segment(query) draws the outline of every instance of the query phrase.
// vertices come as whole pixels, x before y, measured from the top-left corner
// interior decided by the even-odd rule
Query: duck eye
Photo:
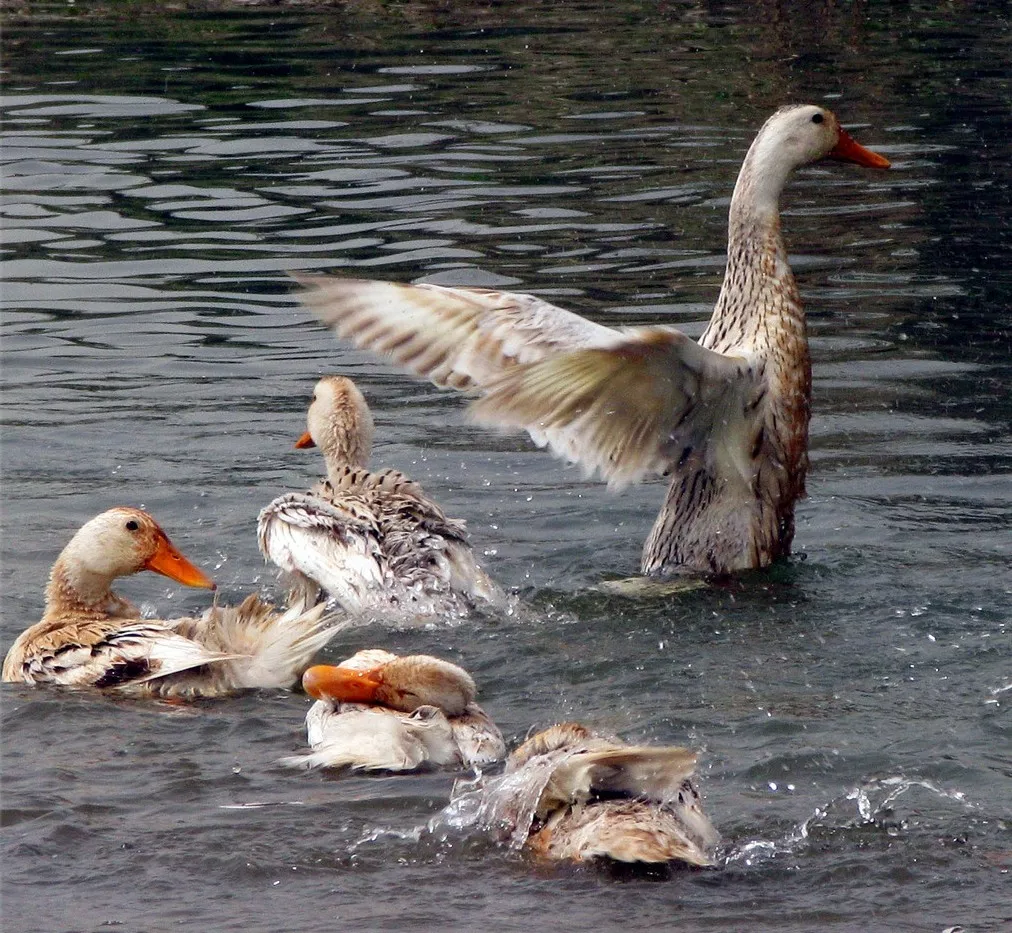
[[[811,122],[816,124],[820,124],[824,122],[823,114],[817,113],[813,115]]]
[[[139,523],[135,520],[132,519],[127,521],[125,526],[127,530],[133,532],[139,530]]]

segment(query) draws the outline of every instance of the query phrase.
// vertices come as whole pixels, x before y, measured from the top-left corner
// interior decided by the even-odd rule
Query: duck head
[[[307,415],[307,430],[294,445],[298,448],[319,447],[327,460],[328,468],[349,465],[356,467],[365,467],[370,457],[374,430],[373,418],[363,395],[349,378],[338,376],[327,376],[317,381]]]
[[[801,166],[827,158],[855,163],[870,168],[884,169],[890,166],[889,160],[856,142],[840,125],[834,112],[816,105],[804,104],[782,107],[767,120],[755,138],[742,165],[732,202],[732,215],[738,212],[775,212],[782,191],[791,172]]]
[[[416,655],[400,657],[372,649],[358,654],[337,666],[319,665],[309,668],[303,675],[303,687],[308,694],[318,699],[333,702],[350,702],[380,705],[406,712],[413,712],[424,706],[436,707],[449,717],[460,716],[475,698],[476,688],[473,679],[460,667],[432,656]]]
[[[840,125],[838,118],[831,110],[815,105],[806,104],[782,107],[769,118],[760,130],[748,155],[764,163],[779,162],[788,170],[826,158],[851,162],[867,167],[883,169],[890,166],[889,160],[856,142]]]
[[[109,595],[109,587],[114,579],[148,569],[188,586],[214,589],[214,582],[179,551],[151,515],[139,509],[127,507],[117,507],[102,513],[83,525],[64,549],[54,565],[47,594],[49,603],[72,601],[81,606],[99,609]]]

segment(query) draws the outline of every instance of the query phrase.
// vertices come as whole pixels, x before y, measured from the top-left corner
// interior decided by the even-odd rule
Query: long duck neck
[[[374,431],[374,422],[367,403],[355,385],[346,377],[325,377],[317,385],[307,418],[308,435],[323,454],[327,468],[328,479],[335,485],[348,468],[355,470],[366,468],[371,454]]]
[[[779,345],[793,358],[808,356],[804,312],[781,232],[779,209],[779,198],[793,165],[784,161],[761,133],[750,149],[742,166],[732,197],[729,213],[727,264],[722,287],[709,324],[700,341],[703,346],[722,352],[738,350],[772,358],[775,366],[780,355],[772,350]]]
[[[729,214],[728,259],[723,285],[710,322],[699,342],[705,347],[723,353],[747,353],[762,363],[768,392],[765,441],[769,453],[785,466],[787,476],[781,484],[791,487],[781,497],[791,501],[804,493],[811,394],[811,364],[804,311],[781,232],[779,198],[794,164],[784,158],[769,135],[761,132],[748,152],[734,189]]]

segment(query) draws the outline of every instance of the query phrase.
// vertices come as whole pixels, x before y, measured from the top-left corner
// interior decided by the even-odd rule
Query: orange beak
[[[158,532],[156,539],[156,551],[144,564],[142,568],[159,573],[187,586],[211,589],[215,589],[215,583],[181,554],[164,533]]]
[[[845,130],[839,129],[839,139],[835,147],[828,153],[828,158],[854,163],[866,167],[884,169],[889,168],[891,164],[887,158],[857,143]]]
[[[312,448],[316,446],[309,432],[307,431],[297,440],[294,446],[298,449]]]
[[[314,698],[342,702],[375,703],[377,699],[377,692],[382,685],[375,671],[360,671],[338,666],[317,665],[307,669],[303,675],[302,682],[304,691]]]

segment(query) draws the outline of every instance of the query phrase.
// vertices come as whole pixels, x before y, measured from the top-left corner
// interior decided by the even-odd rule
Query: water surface
[[[453,776],[355,777],[289,772],[274,762],[302,748],[306,698],[278,691],[186,707],[4,685],[2,920],[9,930],[320,929],[663,929],[996,930],[1009,921],[1010,718],[1010,357],[1008,23],[986,5],[868,4],[853,13],[803,5],[589,3],[443,9],[442,5],[160,13],[38,6],[30,18],[8,17],[3,80],[3,546],[0,648],[40,615],[46,571],[66,540],[85,519],[116,503],[148,507],[187,554],[215,575],[225,601],[275,586],[255,547],[256,512],[280,491],[305,487],[322,466],[314,453],[292,450],[315,378],[336,371],[356,378],[377,414],[376,463],[408,471],[468,526],[492,573],[523,600],[524,612],[426,628],[378,625],[343,633],[326,653],[336,659],[367,645],[439,654],[467,666],[508,739],[568,717],[633,740],[698,746],[706,808],[725,839],[719,871],[640,874],[573,868],[548,870],[435,818],[448,799]],[[296,304],[289,269],[528,290],[608,324],[673,323],[698,336],[720,285],[730,189],[747,144],[773,108],[796,99],[831,105],[860,140],[894,160],[890,174],[828,164],[799,171],[784,200],[784,228],[807,307],[815,361],[812,467],[791,561],[725,585],[659,599],[627,600],[596,589],[601,580],[633,574],[664,488],[656,481],[615,496],[516,436],[490,433],[466,422],[462,402],[335,341]],[[147,573],[121,585],[152,614],[200,610],[207,599]]]

